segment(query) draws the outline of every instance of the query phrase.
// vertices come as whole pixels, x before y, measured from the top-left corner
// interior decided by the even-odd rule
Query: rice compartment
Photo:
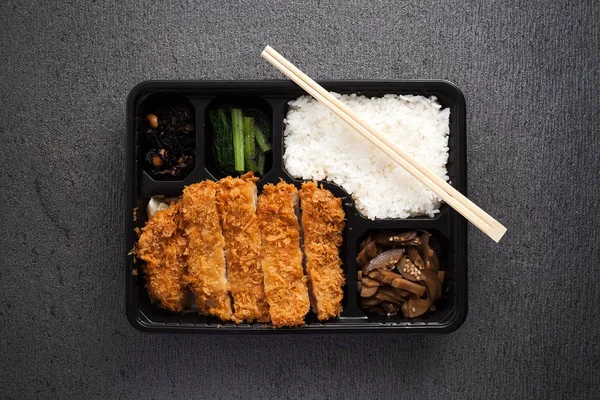
[[[432,217],[438,212],[442,201],[439,197],[325,107],[310,96],[302,96],[288,103],[290,107],[285,120],[284,143],[284,166],[291,175],[302,179],[329,180],[339,185],[352,195],[360,213],[370,219],[383,218],[404,218],[426,215]],[[353,94],[338,96],[341,101],[424,166],[446,181],[448,177],[446,166],[448,160],[449,108],[443,109],[435,97],[407,95],[386,95],[380,98],[369,98]]]

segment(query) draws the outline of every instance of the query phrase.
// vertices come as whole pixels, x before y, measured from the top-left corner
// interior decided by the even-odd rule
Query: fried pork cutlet
[[[231,320],[232,316],[231,300],[227,288],[226,268],[224,252],[224,240],[217,208],[216,192],[217,184],[212,181],[204,181],[186,187],[183,192],[182,202],[185,233],[187,240],[187,281],[195,296],[198,307],[202,313],[218,317],[223,320]]]
[[[339,316],[342,310],[341,303],[343,296],[344,279],[339,252],[342,241],[342,232],[344,228],[344,213],[340,199],[334,196],[330,191],[320,188],[313,182],[303,183],[300,193],[302,216],[302,229],[304,237],[304,248],[306,259],[306,269],[309,281],[309,288],[311,299],[311,304],[320,321]]]
[[[297,217],[295,212],[298,207],[298,192],[295,186],[284,182],[275,185],[271,184],[265,185],[258,201],[258,218],[262,241],[262,265],[264,276],[264,283],[266,295],[269,305],[271,321],[275,327],[290,326],[296,326],[304,323],[304,318],[310,307],[307,285],[302,266],[302,252],[300,246],[300,230]]]
[[[228,288],[233,298],[234,312],[233,318],[236,322],[249,321],[269,322],[269,309],[264,289],[262,265],[260,261],[261,243],[260,233],[256,213],[257,189],[255,183],[256,179],[251,172],[239,178],[227,177],[218,182],[217,194],[218,208],[221,215],[221,224],[225,241],[225,254],[227,265]]]
[[[159,301],[164,308],[170,311],[177,312],[183,311],[186,301],[186,291],[184,279],[185,267],[184,253],[186,246],[186,240],[183,234],[183,220],[180,203],[172,203],[168,209],[157,211],[142,230],[136,249],[136,256],[145,262],[144,269],[146,280],[146,285],[150,299],[154,301]]]

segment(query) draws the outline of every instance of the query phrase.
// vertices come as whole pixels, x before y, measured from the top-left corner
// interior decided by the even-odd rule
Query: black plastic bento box
[[[320,332],[345,333],[375,332],[388,333],[448,333],[454,331],[463,323],[467,313],[467,235],[466,220],[444,203],[436,217],[369,220],[359,214],[351,197],[341,188],[331,182],[322,182],[323,186],[342,199],[347,219],[341,255],[346,281],[344,288],[343,311],[339,318],[320,322],[313,313],[307,314],[305,325],[294,328],[274,328],[268,324],[258,323],[238,325],[194,312],[175,314],[166,311],[151,303],[144,286],[144,278],[139,263],[135,263],[130,251],[137,240],[134,228],[143,226],[147,219],[145,210],[150,197],[154,195],[179,196],[186,185],[208,179],[217,180],[226,176],[215,165],[206,110],[226,102],[259,109],[272,117],[272,159],[267,159],[265,175],[257,182],[258,190],[266,183],[275,183],[282,179],[299,187],[303,181],[293,178],[285,171],[282,158],[284,150],[283,140],[284,122],[289,102],[306,93],[290,81],[150,81],[139,84],[131,92],[127,101],[127,189],[125,219],[126,223],[126,298],[128,319],[135,328],[150,332],[238,334],[279,334]],[[356,258],[360,242],[371,231],[402,231],[422,228],[431,232],[442,247],[441,266],[446,272],[442,298],[436,302],[436,311],[409,320],[401,315],[390,317],[367,314],[360,309],[357,288],[357,269]],[[154,103],[165,102],[186,102],[195,112],[196,148],[195,168],[181,180],[156,180],[144,169],[144,158],[139,149],[137,129]],[[447,169],[451,184],[466,195],[466,125],[464,96],[456,86],[446,81],[411,80],[407,81],[324,81],[318,82],[327,89],[341,94],[355,93],[377,98],[389,93],[435,96],[444,108],[450,108],[449,155]]]

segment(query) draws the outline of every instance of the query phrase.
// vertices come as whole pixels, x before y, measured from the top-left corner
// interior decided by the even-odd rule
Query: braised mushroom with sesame
[[[445,276],[444,271],[440,271],[439,256],[439,250],[434,238],[428,231],[407,231],[405,232],[379,232],[368,237],[361,244],[357,258],[357,264],[361,269],[357,276],[361,307],[368,312],[382,315],[393,316],[400,312],[407,318],[414,318],[435,310],[434,303],[442,296],[442,286]]]
[[[402,257],[405,251],[403,248],[398,248],[385,251],[378,255],[367,263],[363,268],[363,274],[367,274],[372,271],[378,269],[390,269],[395,266]]]

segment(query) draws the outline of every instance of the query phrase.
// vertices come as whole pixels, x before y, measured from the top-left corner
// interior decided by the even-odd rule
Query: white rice
[[[290,109],[285,119],[286,127],[284,133],[284,164],[287,171],[295,177],[310,180],[329,180],[339,185],[352,195],[359,211],[369,219],[382,218],[404,218],[421,215],[434,216],[439,210],[441,199],[386,155],[321,104],[309,96],[303,96],[289,103]],[[436,98],[410,95],[386,95],[380,99],[354,95],[341,95],[332,93],[376,129],[441,178],[448,180],[446,165],[448,158],[449,109],[442,109]]]

